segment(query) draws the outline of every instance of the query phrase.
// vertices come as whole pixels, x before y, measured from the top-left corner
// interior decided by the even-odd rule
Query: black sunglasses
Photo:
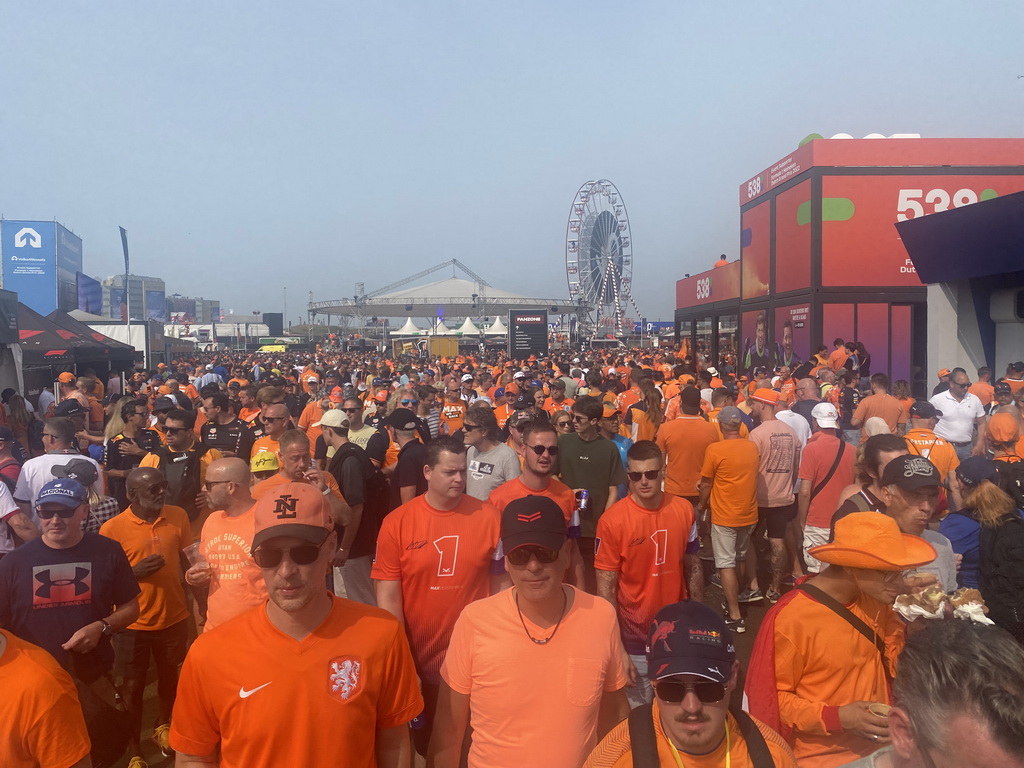
[[[653,687],[658,698],[668,703],[681,703],[689,691],[693,692],[702,703],[713,703],[721,701],[725,696],[726,690],[723,684],[711,681],[703,682],[683,682],[666,680],[655,682]]]
[[[635,482],[639,482],[643,478],[650,480],[656,480],[660,475],[662,470],[650,470],[642,472],[627,472],[626,474],[630,481]]]
[[[323,545],[309,544],[305,544],[287,549],[261,547],[253,552],[253,559],[260,568],[267,569],[276,568],[281,562],[286,551],[291,561],[297,565],[309,565],[316,561]]]
[[[513,550],[507,554],[507,558],[512,565],[519,566],[526,566],[534,556],[541,564],[549,564],[555,562],[560,554],[560,550],[553,550],[546,547],[535,545],[523,545]]]
[[[358,408],[344,408],[338,409],[343,412],[348,413],[355,413],[361,410],[361,408],[356,407]]]
[[[36,510],[37,514],[40,519],[50,519],[56,515],[62,519],[70,519],[76,512],[78,508],[63,508],[59,510],[47,510],[37,507]]]
[[[536,455],[540,456],[544,454],[545,452],[552,456],[557,456],[559,452],[558,446],[553,446],[531,445],[533,446],[525,446],[533,451]]]
[[[176,434],[180,432],[187,432],[192,431],[188,428],[184,427],[180,428],[170,427],[164,427],[165,434],[172,435]]]
[[[465,432],[469,432],[480,429],[481,430],[486,429],[482,425],[478,425],[466,424],[464,422],[463,429]]]

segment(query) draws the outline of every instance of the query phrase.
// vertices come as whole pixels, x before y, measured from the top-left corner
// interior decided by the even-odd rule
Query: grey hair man
[[[1024,768],[1024,650],[1002,629],[956,621],[927,622],[923,630],[910,635],[900,656],[894,687],[894,707],[887,713],[891,744],[864,758],[847,764],[845,768],[943,768],[947,766],[998,766],[1002,768]]]

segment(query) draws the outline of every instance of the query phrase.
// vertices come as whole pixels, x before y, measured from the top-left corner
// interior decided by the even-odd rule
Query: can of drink
[[[427,720],[425,714],[421,713],[410,721],[410,726],[413,730],[417,730],[421,729],[426,726]]]
[[[582,512],[587,510],[589,505],[589,491],[586,489],[582,489],[575,492],[576,506],[578,510]]]

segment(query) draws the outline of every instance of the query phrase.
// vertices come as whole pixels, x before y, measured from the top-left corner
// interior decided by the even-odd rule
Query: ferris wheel
[[[570,297],[577,306],[581,331],[588,335],[623,334],[629,306],[640,316],[631,294],[633,257],[628,217],[619,192],[610,181],[602,179],[585,183],[576,194],[571,208],[566,230],[566,268]]]

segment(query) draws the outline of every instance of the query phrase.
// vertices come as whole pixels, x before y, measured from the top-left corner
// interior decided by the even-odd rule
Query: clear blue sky
[[[635,299],[648,318],[672,318],[675,279],[708,267],[720,253],[738,256],[738,185],[792,150],[806,134],[917,132],[927,137],[1007,137],[1024,135],[1024,4],[1018,0],[983,3],[923,2],[525,2],[207,2],[141,3],[122,0],[11,3],[0,14],[3,108],[0,112],[0,214],[8,218],[57,219],[84,238],[85,272],[102,277],[122,270],[117,226],[129,229],[134,272],[165,277],[168,291],[220,299],[224,309],[278,311],[287,285],[289,319],[296,323],[312,290],[315,301],[350,295],[357,280],[371,289],[455,257],[498,286],[529,295],[565,295],[564,238],[570,203],[580,183],[599,177],[615,182],[627,206],[633,235]]]

